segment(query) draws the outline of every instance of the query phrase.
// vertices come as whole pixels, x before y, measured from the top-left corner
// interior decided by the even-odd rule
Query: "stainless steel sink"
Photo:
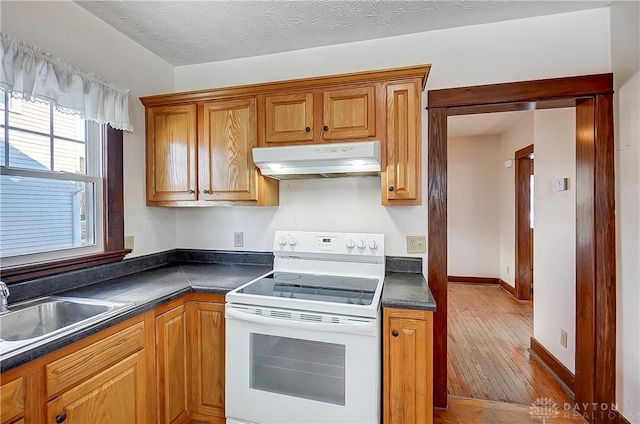
[[[24,347],[62,335],[114,315],[132,304],[120,303],[81,298],[59,297],[46,297],[9,306],[9,312],[0,316],[0,356]]]

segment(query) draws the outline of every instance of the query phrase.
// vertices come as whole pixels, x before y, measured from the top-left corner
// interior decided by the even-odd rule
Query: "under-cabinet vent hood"
[[[368,175],[379,175],[381,170],[380,157],[380,140],[372,141],[341,143],[253,148],[253,159],[263,175],[269,177],[280,180],[291,179],[318,178],[325,178]]]

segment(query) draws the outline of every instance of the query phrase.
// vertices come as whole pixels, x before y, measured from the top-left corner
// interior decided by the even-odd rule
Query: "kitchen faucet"
[[[10,294],[10,292],[6,284],[0,280],[0,315],[4,314],[8,312],[9,312],[8,305],[8,297]]]

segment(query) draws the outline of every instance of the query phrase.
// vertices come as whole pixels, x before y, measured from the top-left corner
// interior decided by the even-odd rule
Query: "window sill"
[[[128,249],[120,249],[96,254],[77,257],[61,260],[30,264],[4,268],[1,271],[1,278],[6,283],[13,283],[70,271],[121,261],[132,250]]]

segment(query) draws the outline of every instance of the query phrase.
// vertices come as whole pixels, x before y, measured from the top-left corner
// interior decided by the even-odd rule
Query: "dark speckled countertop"
[[[144,271],[138,272],[55,294],[59,296],[88,298],[132,304],[116,316],[101,321],[71,333],[32,347],[25,351],[15,352],[3,357],[0,363],[0,372],[5,372],[84,338],[190,292],[224,294],[237,287],[270,271],[273,266],[260,264],[190,263],[166,265]],[[435,302],[422,274],[406,272],[387,272],[381,301],[383,307],[429,310],[435,310]]]
[[[430,290],[422,273],[387,272],[385,277],[384,286],[381,303],[383,307],[391,308],[414,309],[432,311],[436,311],[436,303]]]

